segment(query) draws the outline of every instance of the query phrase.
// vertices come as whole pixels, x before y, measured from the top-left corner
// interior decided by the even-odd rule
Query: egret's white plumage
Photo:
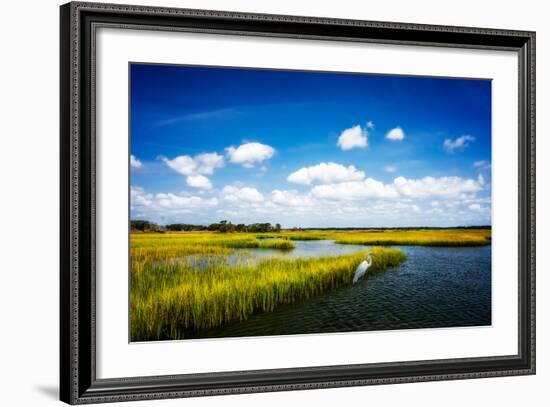
[[[372,264],[372,257],[371,253],[369,253],[366,259],[360,263],[355,272],[352,285],[353,284],[355,284],[360,278],[364,276],[367,270]]]

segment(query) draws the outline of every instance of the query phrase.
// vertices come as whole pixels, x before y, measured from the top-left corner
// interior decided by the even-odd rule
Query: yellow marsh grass
[[[367,252],[343,256],[291,260],[269,259],[252,264],[238,262],[234,266],[229,264],[229,255],[234,254],[236,248],[263,248],[287,250],[294,248],[294,240],[314,240],[331,239],[341,244],[387,245],[464,246],[488,245],[491,241],[491,229],[458,229],[428,230],[413,230],[289,231],[266,234],[238,233],[229,234],[200,232],[131,235],[131,286],[130,301],[131,337],[133,341],[183,338],[186,332],[220,326],[227,322],[247,319],[253,312],[270,311],[280,304],[306,299],[338,287],[350,284],[355,269]],[[399,264],[406,256],[399,250],[377,247],[372,249],[375,254],[370,272]]]
[[[269,240],[258,239],[261,235],[245,233],[230,233],[226,234],[213,232],[193,232],[185,233],[172,233],[154,234],[156,233],[131,234],[131,248],[152,248],[181,247],[183,251],[190,247],[198,248],[202,247],[231,249],[236,248],[261,248],[289,250],[294,248],[294,244],[289,240],[277,235],[271,236]]]
[[[443,229],[441,230],[395,230],[373,231],[360,231],[343,233],[339,232],[332,234],[337,243],[342,244],[385,245],[410,245],[459,247],[460,246],[483,246],[491,243],[491,229]]]
[[[206,328],[218,327],[227,322],[245,320],[255,312],[272,311],[277,305],[307,299],[341,286],[350,285],[357,265],[365,258],[367,251],[351,255],[302,259],[286,259],[268,258],[253,264],[230,265],[227,254],[231,253],[231,246],[238,244],[234,242],[228,245],[227,241],[233,238],[243,244],[248,241],[246,236],[232,235],[225,237],[212,233],[198,236],[157,234],[131,235],[131,281],[130,304],[131,334],[132,341],[163,339],[179,339],[185,337],[185,332],[196,332]],[[405,259],[404,253],[396,249],[375,247],[371,249],[373,254],[373,264],[369,272],[397,265]],[[211,244],[199,245],[210,238]],[[276,242],[269,239],[266,243]]]
[[[331,239],[340,244],[386,245],[411,245],[434,246],[452,246],[456,247],[465,246],[483,246],[491,243],[491,229],[485,228],[477,229],[442,229],[378,230],[319,230],[297,231],[284,231],[278,234],[274,234],[266,235],[266,237],[276,237],[293,241],[300,240],[320,240]]]

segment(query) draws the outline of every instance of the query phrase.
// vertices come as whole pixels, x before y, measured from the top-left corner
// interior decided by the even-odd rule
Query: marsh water
[[[230,262],[234,264],[240,261],[245,261],[252,262],[270,257],[285,259],[299,258],[297,257],[307,258],[327,256],[334,256],[352,254],[361,251],[367,251],[369,247],[362,245],[351,245],[337,244],[332,240],[312,240],[310,241],[293,241],[295,248],[291,250],[263,249],[240,249],[236,255],[230,257]]]
[[[342,332],[418,328],[481,326],[491,324],[491,245],[479,247],[444,247],[396,246],[407,254],[407,258],[401,265],[371,274],[354,285],[337,289],[316,298],[277,307],[273,312],[257,313],[245,321],[232,323],[219,328],[200,331],[196,337],[206,338]],[[336,244],[330,240],[295,241],[295,249],[287,251],[260,249],[245,249],[244,257],[255,259],[271,256],[287,258],[300,257],[315,257],[346,254],[368,250],[366,246]]]

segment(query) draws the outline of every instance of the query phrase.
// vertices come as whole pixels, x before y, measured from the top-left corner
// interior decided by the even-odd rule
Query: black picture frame
[[[531,374],[535,374],[535,32],[320,18],[106,4],[73,2],[60,6],[60,191],[60,397],[62,401],[73,404],[106,402],[336,387]],[[131,29],[167,30],[309,39],[316,39],[512,51],[517,52],[519,61],[519,119],[518,138],[519,152],[518,181],[519,223],[518,248],[519,348],[517,354],[504,356],[296,368],[232,372],[104,379],[96,379],[95,308],[95,100],[94,41],[95,29],[100,26],[113,26]]]

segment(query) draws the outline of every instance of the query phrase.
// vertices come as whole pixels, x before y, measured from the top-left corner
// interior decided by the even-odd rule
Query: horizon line
[[[281,230],[303,229],[316,230],[358,230],[381,229],[444,229],[485,228],[492,228],[492,225],[465,225],[443,226],[368,226],[346,227],[317,227],[313,226],[303,227],[298,226],[288,227],[281,227]],[[196,224],[180,222],[177,222],[162,224],[145,219],[130,219],[129,222],[138,221],[145,221],[159,226],[178,225],[183,225],[201,227],[207,227],[210,225],[200,224]],[[262,222],[254,222],[246,224],[241,223],[247,225],[258,224],[266,224],[275,225],[278,223]],[[227,222],[235,225],[242,224],[240,223],[233,223],[229,221]],[[222,221],[214,222],[215,223],[219,223]]]

